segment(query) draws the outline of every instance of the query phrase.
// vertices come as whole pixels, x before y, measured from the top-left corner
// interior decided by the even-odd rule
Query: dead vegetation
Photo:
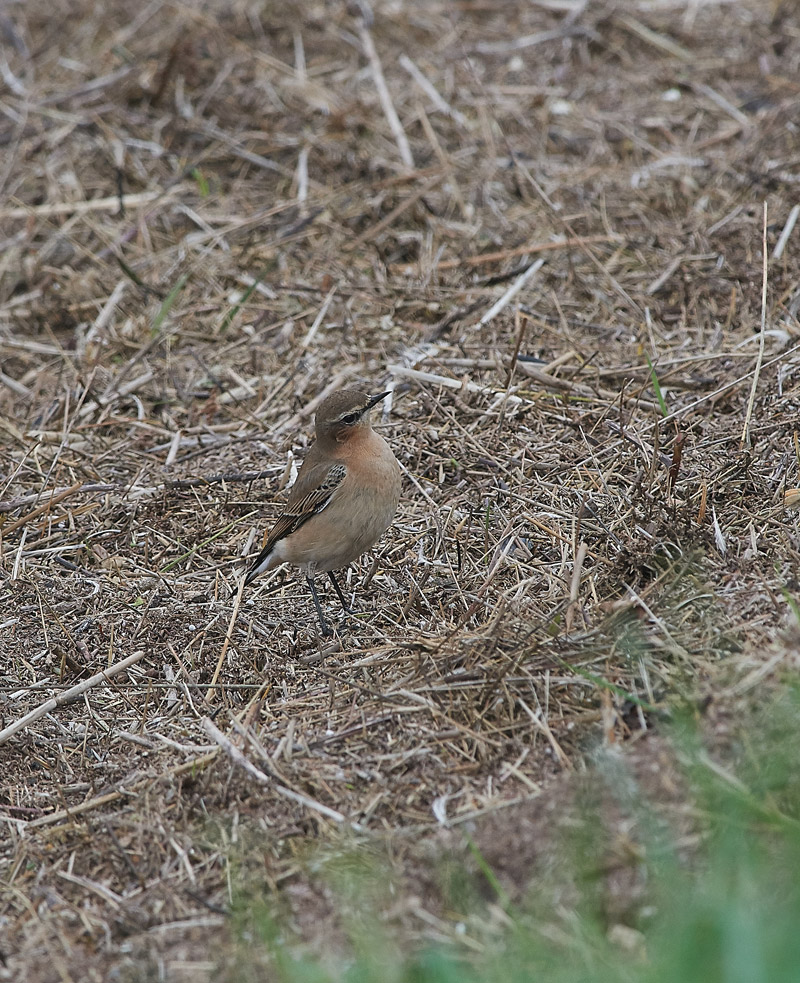
[[[798,584],[798,513],[785,507],[798,480],[800,387],[797,197],[800,21],[794,4],[753,0],[453,4],[415,0],[375,6],[374,20],[344,3],[87,5],[28,1],[0,13],[5,38],[0,217],[0,690],[3,836],[0,978],[38,980],[138,978],[154,965],[170,979],[209,979],[229,936],[229,853],[238,842],[252,847],[243,863],[283,897],[309,935],[336,931],[330,905],[308,881],[298,844],[335,838],[339,829],[435,841],[437,828],[480,816],[543,794],[589,760],[594,748],[643,736],[678,701],[726,708],[797,660],[797,643],[783,633]],[[358,612],[321,648],[305,587],[289,570],[237,598],[238,579],[309,440],[314,406],[329,391],[353,383],[394,392],[381,426],[408,474],[397,522],[377,552],[346,575]],[[16,729],[13,722],[124,658],[131,665]],[[762,234],[769,264],[762,308]]]

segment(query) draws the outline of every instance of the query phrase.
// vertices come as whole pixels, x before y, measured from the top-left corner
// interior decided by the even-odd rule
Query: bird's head
[[[332,392],[318,407],[315,420],[316,435],[318,440],[343,443],[358,435],[368,432],[371,428],[369,416],[371,408],[390,393],[384,392],[373,396],[356,389],[346,389]]]

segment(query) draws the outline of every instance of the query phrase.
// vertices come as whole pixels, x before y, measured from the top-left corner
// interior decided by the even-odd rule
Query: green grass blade
[[[231,522],[211,536],[180,556],[170,561],[160,569],[160,573],[166,573],[175,566],[193,555],[200,549],[219,538],[232,528],[249,518],[257,514],[255,510],[242,516]]]
[[[649,368],[652,385],[658,400],[662,413],[664,417],[668,416],[668,409],[662,393],[659,381],[653,364],[649,356],[645,355],[646,360]]]
[[[188,280],[188,274],[184,274],[176,283],[162,303],[153,321],[151,328],[151,334],[156,335],[160,329],[175,301]]]

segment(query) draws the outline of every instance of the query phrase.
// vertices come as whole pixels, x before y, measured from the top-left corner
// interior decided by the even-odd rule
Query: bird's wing
[[[316,466],[305,475],[301,475],[291,492],[287,501],[286,509],[278,519],[270,533],[265,549],[296,530],[314,515],[324,510],[330,502],[346,476],[347,470],[345,464],[337,463],[333,465],[327,463]]]
[[[269,555],[277,542],[294,532],[313,516],[323,511],[330,503],[347,474],[346,465],[339,463],[331,464],[326,462],[318,464],[300,475],[288,498],[286,508],[274,525],[263,548],[252,565],[245,582],[247,584],[257,576],[257,572]]]

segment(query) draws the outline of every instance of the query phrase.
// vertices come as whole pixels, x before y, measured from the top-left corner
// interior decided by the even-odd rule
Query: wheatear
[[[315,420],[316,440],[308,452],[287,500],[286,508],[273,527],[264,546],[246,576],[245,587],[263,573],[285,562],[298,566],[305,575],[310,588],[323,635],[330,635],[312,578],[318,573],[327,573],[345,610],[347,605],[333,572],[347,565],[375,543],[391,524],[397,508],[401,484],[400,467],[386,441],[372,430],[369,415],[371,408],[389,393],[370,396],[360,390],[348,389],[334,392],[319,405]]]

